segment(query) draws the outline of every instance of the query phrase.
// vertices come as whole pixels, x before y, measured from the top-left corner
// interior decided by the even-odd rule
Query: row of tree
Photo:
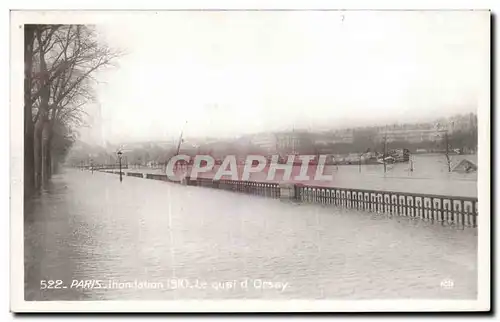
[[[56,167],[64,158],[75,137],[75,129],[84,124],[85,108],[86,104],[93,102],[95,98],[93,88],[96,82],[95,73],[104,68],[110,66],[120,54],[99,41],[97,31],[93,26],[83,25],[25,25],[24,31],[24,176],[25,196],[29,196],[47,183]]]

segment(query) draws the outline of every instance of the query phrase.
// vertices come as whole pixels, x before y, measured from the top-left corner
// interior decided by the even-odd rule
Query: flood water
[[[25,204],[25,300],[100,300],[241,299],[475,299],[477,291],[477,230],[469,228],[462,230],[414,220],[317,205],[288,203],[283,201],[213,189],[180,185],[126,176],[121,184],[117,175],[67,169],[64,173],[54,176],[51,186],[40,196]],[[60,280],[58,289],[41,289],[41,280]],[[85,288],[82,280],[91,280]]]

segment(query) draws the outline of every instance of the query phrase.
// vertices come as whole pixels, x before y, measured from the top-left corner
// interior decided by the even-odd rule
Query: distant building
[[[426,141],[434,141],[440,138],[440,132],[436,129],[407,129],[399,130],[401,129],[393,130],[389,130],[381,129],[377,134],[375,138],[375,142],[384,142],[386,137],[388,143],[396,141],[406,141],[412,143],[418,143]]]
[[[457,131],[465,132],[470,131],[477,129],[477,115],[470,113],[470,114],[454,116],[448,120],[448,128],[451,133],[453,133]]]
[[[278,152],[282,155],[289,154],[296,154],[297,149],[300,144],[300,138],[295,135],[293,134],[295,133],[281,133],[277,135],[277,148]]]
[[[277,150],[281,156],[292,154],[309,154],[313,153],[314,141],[311,134],[307,132],[299,131],[288,132],[280,133],[276,134],[277,140]]]
[[[338,144],[342,143],[347,144],[352,144],[354,141],[354,131],[351,129],[344,130],[338,130],[334,132],[330,132],[316,133],[313,134],[313,140],[314,144],[321,146],[325,146],[333,144]]]
[[[103,130],[103,122],[101,104],[89,105],[89,113],[86,120],[90,126],[81,127],[78,132],[79,132],[82,140],[90,144],[99,146],[104,147],[106,143]]]
[[[283,156],[291,154],[303,154],[312,153],[313,141],[309,133],[301,131],[290,131],[292,132],[269,133],[262,133],[251,136],[250,143],[262,149],[267,153],[270,154],[278,153]]]
[[[278,152],[277,151],[277,147],[278,141],[277,136],[273,133],[260,133],[255,135],[251,136],[250,141],[251,144],[262,149],[266,152],[270,154]]]
[[[334,135],[333,143],[341,143],[352,144],[354,141],[354,132],[352,129],[348,129],[346,130],[340,130],[335,132],[335,137]]]
[[[176,146],[175,142],[173,140],[171,141],[163,141],[155,142],[156,145],[161,148],[166,149],[172,148]]]

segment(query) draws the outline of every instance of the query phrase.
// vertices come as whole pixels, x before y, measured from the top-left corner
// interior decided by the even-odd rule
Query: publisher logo
[[[446,289],[453,289],[454,287],[454,281],[451,279],[443,279],[440,284],[441,288]]]

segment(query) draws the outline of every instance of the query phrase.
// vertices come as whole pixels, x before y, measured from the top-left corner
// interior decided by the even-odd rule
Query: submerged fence
[[[137,173],[131,172],[127,172],[127,176],[139,177],[142,178],[144,177],[143,173]]]
[[[460,226],[473,227],[477,227],[478,207],[478,198],[435,195],[397,192],[323,187],[299,186],[295,186],[296,199],[305,202],[329,204],[346,208],[413,218],[418,218],[427,221],[431,221],[446,224],[455,224]]]
[[[186,185],[213,188],[274,198],[284,198],[306,203],[315,203],[396,216],[406,217],[450,225],[457,225],[463,227],[478,227],[478,199],[470,197],[449,196],[398,192],[329,187],[309,186],[298,184],[289,184],[269,183],[250,181],[224,180],[214,180],[207,178],[200,178],[192,179],[188,177],[182,180],[171,180],[166,174],[146,174],[145,178],[149,179],[181,183]],[[142,173],[127,172],[127,176],[144,177]]]
[[[251,181],[222,180],[214,180],[206,178],[198,178],[194,180],[189,178],[188,177],[187,185],[214,188],[231,191],[244,193],[264,196],[274,198],[280,198],[280,187],[278,183],[266,183]]]
[[[118,169],[120,168],[119,164],[115,164],[101,165],[96,164],[94,165],[86,165],[82,167],[85,169],[90,170],[90,168],[93,168],[95,170],[105,170]],[[128,169],[128,164],[122,164],[121,167],[123,169]],[[80,168],[82,168],[81,165]]]

